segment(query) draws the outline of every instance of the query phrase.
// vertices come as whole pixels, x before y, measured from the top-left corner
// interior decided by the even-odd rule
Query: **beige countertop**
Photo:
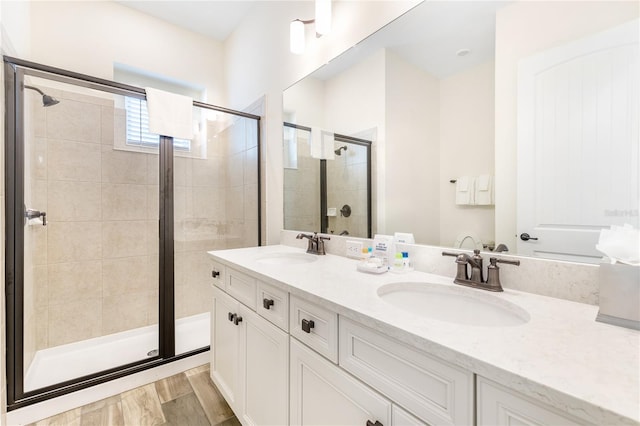
[[[490,293],[453,284],[451,278],[416,271],[403,274],[386,273],[378,275],[356,271],[358,260],[333,255],[319,256],[312,263],[271,264],[263,260],[274,255],[289,253],[305,253],[302,249],[279,245],[250,248],[213,251],[209,252],[215,260],[262,280],[319,303],[347,317],[357,320],[394,338],[509,387],[540,402],[550,405],[579,418],[600,425],[640,424],[640,332],[594,321],[598,310],[596,306],[511,290],[500,293]],[[468,297],[485,298],[489,295],[521,312],[525,311],[529,318],[525,324],[510,326],[485,326],[462,324],[429,318],[396,307],[382,299],[377,292],[382,285],[393,283],[426,283],[445,286]],[[452,261],[452,274],[456,267]]]

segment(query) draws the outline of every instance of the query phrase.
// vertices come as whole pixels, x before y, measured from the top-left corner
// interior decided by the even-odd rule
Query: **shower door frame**
[[[146,99],[146,92],[142,88],[11,57],[3,56],[6,106],[5,147],[5,164],[6,224],[5,269],[7,407],[9,411],[76,391],[208,351],[210,346],[175,355],[174,261],[173,138],[161,135],[159,149],[159,274],[158,355],[27,392],[24,391],[24,242],[23,228],[24,208],[24,93],[18,87],[28,75],[120,95]],[[257,238],[258,246],[262,245],[261,166],[261,117],[256,115],[195,101],[193,106],[256,120],[258,189],[257,194]]]

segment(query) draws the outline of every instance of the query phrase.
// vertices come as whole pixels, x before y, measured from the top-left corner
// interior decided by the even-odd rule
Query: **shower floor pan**
[[[32,363],[26,373],[24,383],[25,391],[29,391],[141,360],[147,358],[150,351],[158,349],[158,325],[153,325],[46,349],[36,352]],[[204,313],[176,320],[176,355],[210,345],[210,313]]]

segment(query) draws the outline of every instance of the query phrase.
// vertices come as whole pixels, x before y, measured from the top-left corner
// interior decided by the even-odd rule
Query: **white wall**
[[[386,234],[397,232],[413,232],[417,242],[428,244],[439,244],[439,193],[440,99],[439,83],[438,79],[408,63],[389,51],[386,62],[386,139],[384,147],[384,161],[379,163],[385,165],[385,188],[380,193],[384,196]]]
[[[365,59],[325,82],[325,101],[324,105],[326,125],[333,131],[341,134],[352,135],[384,124],[385,116],[385,59],[386,55],[384,50],[380,50]]]
[[[267,103],[264,133],[266,140],[266,152],[263,158],[263,181],[266,186],[267,243],[278,243],[283,222],[282,207],[283,203],[282,134],[282,93],[284,89],[338,55],[420,2],[413,1],[379,1],[371,2],[333,1],[333,29],[329,35],[316,40],[309,32],[307,39],[307,53],[300,56],[289,53],[288,36],[289,23],[295,18],[309,19],[314,15],[313,2],[260,2],[243,21],[240,27],[226,40],[224,60],[230,107],[239,108],[266,94]]]
[[[225,104],[225,90],[222,61],[222,44],[206,37],[180,28],[111,1],[90,2],[64,1],[37,1],[31,3],[31,51],[28,60],[112,80],[114,62],[120,63],[179,80],[194,83],[207,89],[207,102],[214,104]]]
[[[516,246],[516,234],[526,230],[518,230],[516,224],[516,153],[517,131],[516,125],[517,113],[517,68],[519,60],[538,52],[584,37],[638,17],[640,5],[637,1],[619,2],[612,1],[594,2],[548,2],[534,1],[532,2],[518,2],[498,10],[496,18],[495,109],[495,126],[496,132],[495,155],[496,177],[496,209],[495,213],[496,233],[496,241],[506,243],[509,247]]]
[[[492,60],[446,78],[440,81],[440,169],[439,183],[440,191],[440,224],[439,245],[452,246],[459,233],[473,234],[486,243],[494,240],[495,229],[494,206],[459,206],[455,204],[455,185],[449,181],[463,175],[474,176],[494,173],[494,62]]]
[[[27,57],[30,52],[30,9],[31,3],[26,1],[2,1],[0,4],[0,25],[2,41],[2,54],[6,54],[12,56]]]
[[[325,123],[324,114],[325,110],[324,105],[325,89],[323,80],[312,78],[306,78],[286,90],[283,99],[284,111],[288,114],[293,114],[295,119],[295,123],[303,126],[312,127],[317,126],[326,127]]]

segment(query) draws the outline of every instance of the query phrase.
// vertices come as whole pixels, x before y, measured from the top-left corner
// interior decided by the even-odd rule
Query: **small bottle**
[[[402,252],[403,267],[402,265],[402,267],[404,271],[409,271],[413,269],[411,265],[411,263],[408,252]]]
[[[361,251],[361,258],[363,259],[367,259],[371,257],[372,252],[370,247],[363,247]]]
[[[397,252],[395,255],[393,266],[394,271],[402,271],[403,269],[403,256],[401,252]]]

